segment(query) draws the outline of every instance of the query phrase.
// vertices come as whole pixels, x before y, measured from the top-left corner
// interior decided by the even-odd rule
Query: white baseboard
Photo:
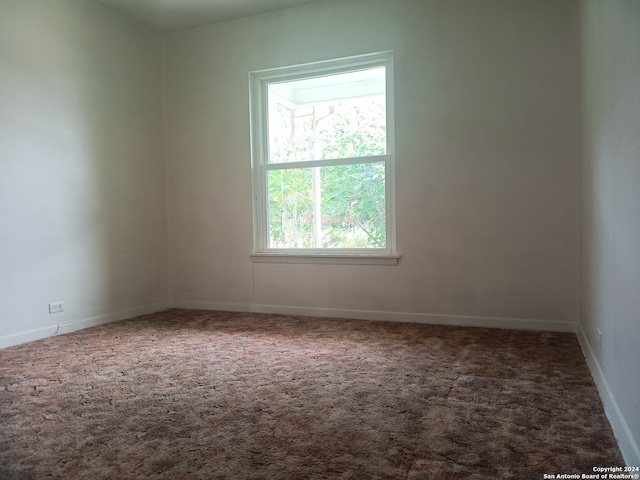
[[[156,312],[167,309],[169,305],[168,302],[159,302],[157,303],[121,310],[115,312],[94,316],[79,320],[61,324],[58,333],[61,334],[68,333],[86,328],[114,322]]]
[[[41,328],[17,333],[0,337],[0,349],[48,337],[54,335],[68,333],[90,327],[118,321],[167,309],[169,305],[168,302],[159,302],[152,304],[130,308],[63,323],[58,325],[54,325]]]
[[[0,336],[0,349],[45,338],[56,334],[59,328],[58,324],[37,329],[30,330],[4,336]]]
[[[637,442],[623,415],[611,390],[602,369],[591,345],[581,325],[579,325],[577,331],[577,336],[599,392],[605,411],[613,430],[620,449],[627,466],[640,466],[640,450]]]
[[[320,317],[362,319],[366,320],[403,322],[444,325],[485,327],[490,328],[500,328],[565,332],[576,333],[576,325],[570,322],[494,317],[453,315],[359,310],[310,307],[283,306],[203,301],[175,300],[170,303],[172,308],[212,310],[299,315]]]

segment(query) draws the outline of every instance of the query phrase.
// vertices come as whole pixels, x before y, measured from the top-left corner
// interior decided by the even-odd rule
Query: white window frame
[[[250,121],[251,143],[253,200],[254,250],[251,257],[254,262],[363,264],[386,265],[397,265],[400,255],[396,252],[395,197],[395,179],[393,57],[391,52],[376,53],[299,65],[289,66],[251,72],[249,76],[250,90]],[[290,162],[285,164],[268,164],[268,101],[267,89],[269,84],[330,75],[385,66],[386,78],[386,110],[387,134],[386,155],[349,159]],[[386,235],[387,243],[386,248],[366,249],[315,248],[297,249],[268,248],[268,225],[267,174],[270,169],[327,166],[331,164],[362,163],[383,160],[385,165]]]

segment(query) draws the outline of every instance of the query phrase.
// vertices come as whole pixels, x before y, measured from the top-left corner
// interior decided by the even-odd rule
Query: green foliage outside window
[[[305,168],[269,170],[268,175],[269,226],[270,248],[384,248],[386,244],[385,179],[385,163],[375,162]],[[367,105],[351,105],[339,107],[319,125],[314,125],[315,148],[321,159],[366,157],[386,154],[386,143],[385,112],[383,103],[375,103]],[[314,177],[320,184],[320,223],[314,216]],[[316,229],[319,222],[321,226],[321,245],[316,244]]]

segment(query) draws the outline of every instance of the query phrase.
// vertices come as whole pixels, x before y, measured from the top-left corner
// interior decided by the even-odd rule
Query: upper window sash
[[[268,99],[268,85],[280,84],[313,77],[322,77],[336,75],[379,67],[385,67],[386,116],[387,120],[386,155],[393,155],[392,146],[393,125],[389,118],[393,119],[393,95],[392,90],[393,64],[391,52],[382,52],[352,57],[311,63],[256,71],[250,73],[250,103],[251,125],[252,165],[256,167],[261,164],[269,164]]]

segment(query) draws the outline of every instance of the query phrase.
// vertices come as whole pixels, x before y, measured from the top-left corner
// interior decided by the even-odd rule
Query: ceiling
[[[160,32],[165,33],[197,27],[293,6],[315,2],[320,0],[93,0],[108,8],[137,21]]]

